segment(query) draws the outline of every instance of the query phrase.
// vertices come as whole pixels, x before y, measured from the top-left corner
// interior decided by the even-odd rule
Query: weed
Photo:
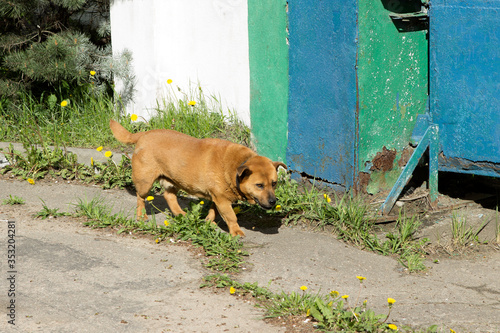
[[[108,189],[116,187],[119,188],[133,187],[132,177],[131,160],[127,155],[123,155],[119,164],[116,163],[109,157],[105,163],[92,162],[93,171],[94,171],[93,179],[97,182],[101,184],[104,189]]]
[[[3,202],[4,205],[20,205],[25,203],[25,200],[17,196],[15,196],[9,195],[9,197],[8,199],[4,199]]]
[[[34,216],[36,218],[46,219],[49,218],[54,218],[60,216],[69,216],[72,214],[64,212],[59,212],[59,208],[48,208],[48,207],[43,200],[41,200],[43,204],[42,207],[43,207],[41,211],[37,212]]]
[[[395,231],[398,233],[389,233],[386,235],[387,239],[381,246],[380,250],[382,253],[399,254],[399,262],[411,272],[426,270],[426,268],[423,262],[425,253],[423,249],[424,245],[429,241],[425,238],[418,240],[413,237],[421,224],[421,222],[414,217],[408,218],[400,215],[396,223]]]
[[[458,217],[455,211],[452,216],[452,221],[451,225],[452,231],[452,243],[453,247],[460,249],[472,244],[480,242],[478,236],[480,232],[484,229],[488,222],[485,222],[477,228],[475,230],[472,226],[467,226],[467,222],[465,217]]]
[[[235,288],[235,294],[236,292],[240,295],[250,294],[257,299],[262,300],[266,300],[272,298],[274,294],[268,289],[264,287],[259,287],[257,283],[241,283],[236,281],[232,279],[226,274],[215,274],[211,275],[208,275],[203,278],[204,282],[200,286],[200,288],[208,287],[225,288],[231,287]]]
[[[48,174],[55,176],[60,176],[64,179],[86,179],[92,175],[91,170],[87,167],[78,163],[76,155],[65,151],[57,147],[51,148],[45,145],[39,148],[36,144],[23,143],[25,153],[14,150],[11,144],[7,150],[3,152],[10,164],[0,170],[0,173],[5,173],[10,171],[14,176],[18,176],[25,179],[29,177],[34,180],[43,178]]]

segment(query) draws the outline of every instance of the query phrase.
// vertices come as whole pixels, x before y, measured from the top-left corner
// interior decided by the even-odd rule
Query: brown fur
[[[232,203],[241,200],[246,200],[253,204],[257,203],[265,209],[270,209],[276,204],[276,197],[274,192],[277,180],[277,169],[280,165],[286,169],[286,165],[280,162],[274,162],[267,158],[259,155],[247,147],[224,140],[218,139],[198,139],[172,130],[160,129],[132,134],[115,121],[110,119],[110,127],[116,139],[121,142],[136,145],[132,160],[132,179],[135,185],[137,193],[137,215],[139,219],[148,217],[145,213],[145,200],[155,180],[159,180],[165,191],[164,196],[170,209],[174,215],[185,214],[177,200],[177,192],[181,189],[192,195],[209,200],[213,202],[206,219],[213,221],[218,211],[227,224],[231,235],[245,236],[237,222],[237,218],[232,208]]]

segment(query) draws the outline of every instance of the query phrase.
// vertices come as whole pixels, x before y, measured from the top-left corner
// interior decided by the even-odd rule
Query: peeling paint
[[[389,150],[384,146],[382,151],[377,153],[375,157],[372,161],[372,165],[371,170],[375,170],[379,171],[386,172],[392,169],[393,167],[395,158],[397,153],[395,149],[393,150]]]
[[[359,120],[359,137],[358,172],[369,172],[371,185],[366,187],[371,191],[389,190],[395,182],[395,175],[401,172],[401,167],[395,161],[407,160],[405,150],[408,145],[418,114],[425,113],[427,101],[427,73],[428,45],[425,31],[399,32],[389,16],[393,9],[388,0],[374,1],[359,1],[359,36],[359,97],[360,101]],[[404,12],[412,8],[401,8],[415,5],[407,2],[398,9]]]

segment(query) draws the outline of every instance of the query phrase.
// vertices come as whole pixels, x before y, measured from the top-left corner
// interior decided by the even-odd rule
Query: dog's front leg
[[[231,201],[225,200],[219,201],[215,200],[214,201],[217,210],[226,223],[229,229],[230,234],[233,236],[240,236],[244,237],[245,235],[239,226],[237,222],[237,218],[235,213],[233,210]],[[210,216],[210,211],[209,214]]]

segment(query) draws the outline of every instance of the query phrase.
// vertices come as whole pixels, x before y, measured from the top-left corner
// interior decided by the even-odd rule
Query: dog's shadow
[[[241,213],[237,215],[239,224],[241,228],[265,234],[277,234],[282,224],[282,216],[274,214],[270,214],[263,210],[257,207],[253,207],[249,209],[246,209]],[[151,202],[146,202],[146,211],[148,215],[157,215],[166,212],[170,212],[167,203],[162,195],[154,195],[154,200]],[[190,203],[194,202],[198,202],[198,200],[188,198],[180,196],[178,196],[178,200],[179,204],[184,211],[189,210]],[[220,228],[226,232],[229,232],[227,225],[220,215],[217,215],[215,221]],[[135,192],[130,191],[128,192],[135,196]],[[207,203],[207,208],[209,205],[211,203]]]

